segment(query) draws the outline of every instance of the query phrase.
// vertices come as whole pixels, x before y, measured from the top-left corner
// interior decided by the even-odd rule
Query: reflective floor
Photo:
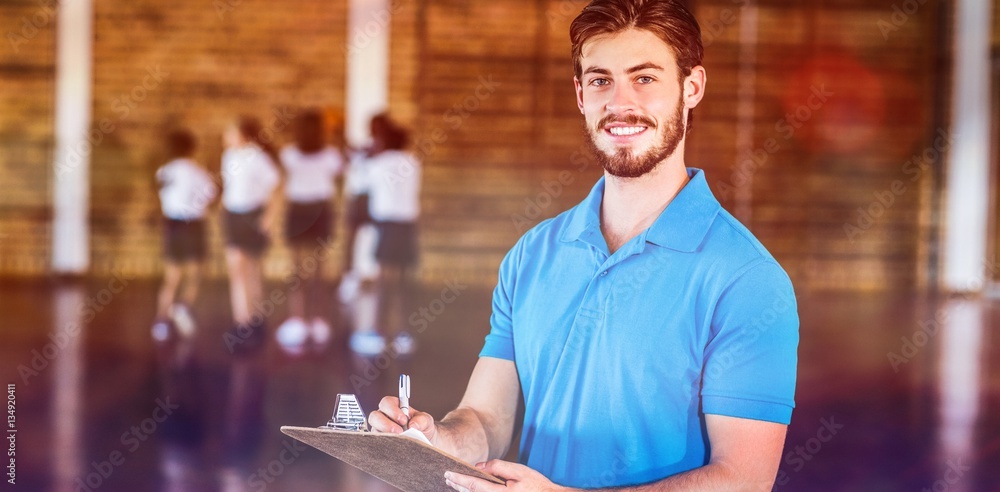
[[[1,285],[0,380],[14,399],[14,435],[16,486],[4,481],[0,490],[88,492],[164,490],[177,491],[376,491],[393,489],[286,437],[277,430],[282,425],[316,426],[329,419],[337,393],[357,393],[366,409],[373,409],[380,396],[393,393],[399,372],[412,374],[412,405],[440,416],[457,404],[488,328],[490,289],[459,287],[457,298],[441,295],[446,284],[424,285],[414,305],[427,326],[416,335],[420,347],[413,357],[358,358],[346,349],[347,316],[332,306],[329,314],[339,335],[329,347],[291,358],[271,343],[261,356],[233,359],[223,337],[229,321],[225,282],[207,283],[195,314],[200,326],[194,345],[156,348],[148,335],[157,284],[148,281],[101,279],[76,284],[5,280]],[[984,300],[942,299],[914,295],[814,294],[799,296],[802,335],[797,403],[775,489],[782,491],[1000,491],[1000,344],[992,330],[1000,318],[1000,304]],[[278,305],[270,318],[273,327],[283,319],[286,307]]]

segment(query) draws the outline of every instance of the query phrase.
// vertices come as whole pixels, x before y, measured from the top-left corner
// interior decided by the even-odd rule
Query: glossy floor
[[[411,357],[358,358],[346,349],[343,318],[333,307],[329,313],[340,335],[328,348],[292,358],[271,344],[261,358],[233,362],[223,335],[229,321],[225,283],[207,283],[198,307],[199,332],[190,352],[156,349],[148,334],[156,287],[152,282],[104,279],[75,284],[6,280],[0,287],[2,322],[0,377],[15,401],[16,486],[4,482],[2,490],[46,491],[226,490],[275,491],[376,491],[392,489],[280,434],[280,425],[318,426],[329,418],[337,393],[358,393],[366,409],[372,409],[381,395],[394,393],[398,373],[412,374],[414,406],[440,417],[458,402],[488,327],[490,289],[450,285],[458,298],[441,295],[448,285],[424,285],[415,305],[427,308],[416,354]],[[1000,305],[985,300],[941,299],[913,295],[815,294],[799,296],[802,336],[797,404],[775,490],[886,491],[1000,491],[1000,345],[993,329],[1000,317]],[[271,325],[282,319],[286,307],[277,305]]]

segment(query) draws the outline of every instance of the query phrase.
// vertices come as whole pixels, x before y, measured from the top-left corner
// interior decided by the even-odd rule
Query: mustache
[[[597,127],[598,129],[602,129],[609,124],[614,123],[620,123],[630,125],[640,125],[652,128],[656,127],[655,122],[649,118],[644,116],[633,114],[627,114],[623,115],[609,115],[603,118],[598,122]]]

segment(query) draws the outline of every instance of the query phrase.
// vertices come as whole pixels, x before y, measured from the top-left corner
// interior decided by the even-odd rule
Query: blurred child
[[[165,264],[163,281],[158,297],[156,317],[152,332],[154,338],[162,343],[170,338],[172,325],[185,338],[190,337],[196,328],[191,310],[197,297],[202,263],[206,255],[205,213],[207,208],[216,198],[218,191],[210,174],[192,158],[196,145],[195,137],[187,130],[176,130],[167,135],[166,146],[169,162],[156,171],[156,178],[164,221],[164,246]],[[180,301],[177,295],[180,290]]]
[[[301,280],[300,287],[289,292],[289,318],[278,328],[277,339],[282,347],[293,354],[301,351],[310,336],[319,347],[325,345],[330,337],[330,327],[325,318],[325,297],[322,286],[323,259],[327,253],[315,254],[318,248],[328,247],[332,238],[334,218],[332,203],[336,193],[335,181],[342,171],[343,163],[340,152],[324,142],[323,118],[320,112],[309,110],[300,115],[296,121],[295,132],[295,143],[282,149],[280,157],[286,176],[284,193],[288,203],[285,234],[292,251],[296,272]]]
[[[396,334],[391,344],[397,353],[410,354],[415,348],[415,342],[411,334],[403,328],[412,287],[412,271],[417,261],[417,221],[420,210],[419,201],[421,173],[420,163],[414,155],[404,150],[407,142],[407,133],[384,113],[372,118],[371,129],[374,142],[372,154],[368,160],[369,172],[369,213],[378,230],[378,239],[375,255],[379,265],[378,294],[378,315],[374,327],[362,327],[351,339],[351,348],[361,354],[377,353],[386,341],[376,330],[381,329],[388,335]]]
[[[353,303],[361,293],[362,284],[375,279],[378,270],[374,257],[374,238],[377,234],[374,229],[369,211],[369,172],[368,159],[376,153],[382,150],[375,147],[376,143],[367,149],[350,149],[348,154],[349,162],[345,175],[345,194],[346,210],[344,267],[339,288],[339,298],[344,304]]]
[[[281,175],[276,163],[276,155],[273,147],[261,137],[263,128],[257,119],[242,116],[235,124],[226,129],[223,137],[225,149],[222,158],[223,194],[222,201],[224,212],[223,221],[226,239],[226,261],[230,279],[230,293],[235,331],[227,337],[227,346],[234,352],[250,352],[264,346],[265,315],[258,310],[263,299],[262,257],[269,244],[268,235],[276,222],[280,198]]]

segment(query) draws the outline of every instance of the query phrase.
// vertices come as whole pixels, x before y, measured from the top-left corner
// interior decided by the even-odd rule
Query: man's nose
[[[628,112],[636,109],[636,91],[628,84],[616,84],[612,90],[607,106],[607,111],[614,114],[619,114]]]

